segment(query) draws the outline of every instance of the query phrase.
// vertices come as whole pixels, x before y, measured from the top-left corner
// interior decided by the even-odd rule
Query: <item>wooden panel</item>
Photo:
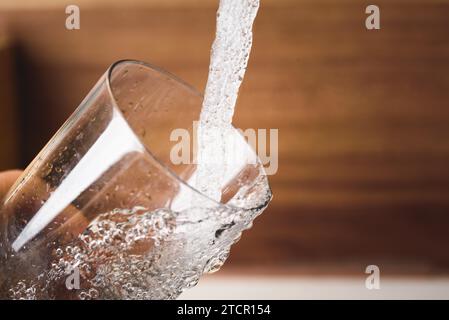
[[[84,9],[107,7],[112,7],[143,8],[186,8],[184,7],[193,8],[216,8],[218,4],[218,1],[200,0],[127,0],[125,5],[122,0],[77,0],[75,4]],[[19,1],[15,0],[3,0],[0,3],[0,9],[7,10],[26,9],[28,10],[56,8],[64,8],[69,4],[64,0],[23,0]],[[262,0],[263,5],[289,6],[297,0]],[[311,1],[318,1],[316,0],[308,0]]]
[[[242,128],[279,128],[279,172],[271,178],[274,195],[272,206],[256,221],[254,229],[246,233],[229,258],[236,264],[258,265],[333,264],[360,266],[387,263],[406,264],[409,269],[449,271],[447,247],[449,243],[449,125],[448,93],[449,85],[449,3],[439,1],[376,1],[381,8],[381,31],[367,31],[364,26],[364,4],[354,0],[340,1],[317,1],[271,2],[262,8],[256,22],[253,53],[238,103],[235,123]],[[19,44],[22,107],[24,114],[24,160],[29,161],[82,99],[109,64],[118,59],[133,58],[147,61],[171,71],[202,90],[206,81],[210,47],[214,32],[215,8],[208,5],[200,8],[157,7],[89,8],[81,12],[81,31],[67,31],[64,27],[65,15],[59,8],[36,11],[7,10],[0,17],[6,18]]]
[[[14,60],[13,49],[8,38],[4,33],[0,32],[0,147],[0,170],[3,170],[16,167],[19,165],[19,135],[16,92],[16,78],[14,72]]]

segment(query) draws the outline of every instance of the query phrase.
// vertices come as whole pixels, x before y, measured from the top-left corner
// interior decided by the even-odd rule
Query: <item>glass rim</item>
[[[170,78],[187,89],[193,94],[203,99],[203,95],[194,87],[174,74],[150,63],[132,59],[122,59],[111,64],[106,72],[106,86],[114,106],[121,114],[127,122],[126,118],[121,111],[118,103],[113,93],[111,85],[111,78],[113,70],[119,65],[126,63],[140,65],[164,75]],[[256,207],[250,208],[241,207],[215,200],[203,193],[183,179],[172,170],[152,152],[146,144],[142,142],[140,136],[136,133],[132,127],[131,129],[144,147],[147,153],[172,177],[180,183],[201,196],[204,197],[218,206],[223,206],[235,210],[257,210],[266,207],[272,197],[272,193],[271,188],[268,183],[268,190],[270,194],[268,200]],[[265,171],[257,154],[251,146],[250,147],[251,151],[255,154],[258,164],[260,165],[263,172],[265,175]]]

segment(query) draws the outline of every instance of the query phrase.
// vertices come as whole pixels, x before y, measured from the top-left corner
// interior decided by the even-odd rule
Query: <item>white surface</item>
[[[386,277],[380,279],[380,290],[368,290],[365,286],[365,277],[330,277],[318,276],[314,277],[298,276],[293,277],[283,276],[262,276],[258,277],[232,276],[205,276],[196,287],[185,291],[178,299],[253,299],[257,300],[268,299],[393,299],[449,299],[449,278],[401,278]]]

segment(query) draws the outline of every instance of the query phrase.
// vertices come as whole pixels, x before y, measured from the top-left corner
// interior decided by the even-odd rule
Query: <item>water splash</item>
[[[250,190],[242,190],[230,201],[230,205],[239,205],[241,209],[230,206],[217,209],[199,207],[177,212],[166,209],[150,211],[143,207],[135,207],[131,209],[117,209],[99,215],[90,224],[88,228],[73,241],[64,246],[59,246],[52,250],[48,268],[36,278],[22,279],[10,287],[9,298],[16,299],[51,299],[57,297],[71,299],[174,299],[185,289],[196,285],[203,273],[215,272],[222,266],[229,254],[231,246],[239,239],[243,230],[251,227],[252,221],[269,201],[271,196],[266,177],[262,174]],[[78,269],[80,280],[80,290],[69,290],[65,285],[71,270]],[[245,207],[255,208],[247,211]]]

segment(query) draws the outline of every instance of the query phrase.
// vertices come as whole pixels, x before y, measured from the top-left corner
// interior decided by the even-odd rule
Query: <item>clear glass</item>
[[[169,73],[144,63],[135,61],[119,61],[109,68],[73,114],[28,167],[6,196],[0,214],[1,239],[0,246],[0,297],[10,299],[165,299],[176,298],[184,289],[195,285],[202,273],[217,271],[228,256],[230,247],[239,238],[242,231],[250,227],[253,220],[268,204],[272,196],[264,170],[253,150],[236,129],[234,142],[238,157],[232,164],[232,173],[223,180],[221,201],[217,202],[196,191],[191,181],[197,169],[195,162],[175,164],[169,158],[175,143],[170,138],[172,131],[181,128],[190,135],[193,154],[196,147],[195,121],[199,119],[203,96]]]

